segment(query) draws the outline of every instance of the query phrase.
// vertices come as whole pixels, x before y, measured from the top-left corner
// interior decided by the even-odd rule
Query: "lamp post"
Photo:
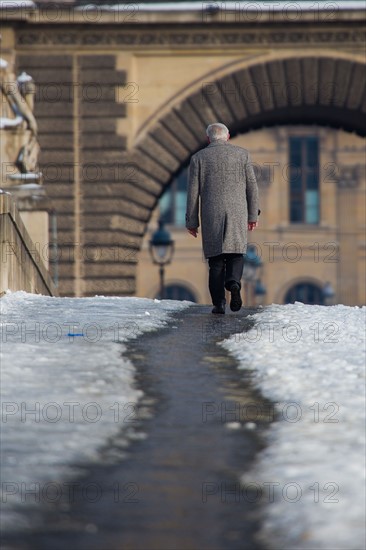
[[[332,305],[335,294],[335,292],[330,282],[329,281],[324,284],[324,285],[322,289],[322,296],[324,300],[324,304],[327,305]]]
[[[165,266],[171,262],[174,250],[174,243],[169,232],[164,227],[164,223],[161,218],[158,223],[160,227],[153,233],[152,238],[149,242],[149,249],[153,263],[159,265],[160,283],[160,299],[164,298],[165,291],[164,282]]]
[[[248,296],[248,305],[252,305],[254,301],[254,297],[259,296],[263,296],[266,292],[265,288],[259,280],[257,280],[257,274],[262,266],[263,264],[261,260],[257,254],[255,245],[249,244],[247,248],[247,251],[244,257],[243,277],[245,284],[246,296]]]
[[[261,305],[263,297],[266,295],[266,288],[261,281],[261,279],[257,279],[255,285],[254,293],[255,295],[256,305]]]

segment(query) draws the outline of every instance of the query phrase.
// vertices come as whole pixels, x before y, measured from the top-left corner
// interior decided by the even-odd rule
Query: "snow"
[[[136,405],[143,393],[135,387],[135,369],[131,362],[123,357],[125,342],[147,331],[155,330],[168,324],[169,313],[188,307],[192,302],[126,297],[60,298],[36,295],[23,292],[8,292],[0,301],[1,323],[1,390],[2,412],[1,454],[2,466],[2,528],[9,530],[29,527],[27,507],[35,505],[35,496],[25,496],[25,490],[35,488],[41,493],[48,482],[63,482],[76,476],[80,463],[101,460],[101,450],[111,437],[115,440],[114,448],[120,449],[117,459],[122,457],[125,448],[133,434],[133,421]],[[103,461],[114,460],[114,456],[108,457],[104,449]]]
[[[34,2],[30,0],[1,0],[0,5],[0,9],[12,9],[12,8],[16,9],[31,8],[35,8],[36,6]]]
[[[9,179],[19,181],[35,180],[39,180],[40,178],[40,173],[27,173],[23,174],[19,173],[17,174],[11,175]],[[20,184],[16,186],[16,189],[29,190],[37,190],[42,189],[42,186],[38,183],[23,183],[25,184]]]
[[[5,117],[0,117],[0,129],[19,126],[25,120],[20,116],[19,115],[15,117],[17,118],[12,119]]]
[[[276,414],[266,436],[268,445],[259,455],[254,467],[242,476],[243,487],[256,487],[263,512],[260,537],[265,548],[291,550],[360,550],[364,548],[365,486],[364,454],[365,450],[365,307],[295,305],[271,305],[251,317],[256,324],[248,333],[239,333],[225,340],[222,345],[238,359],[239,364],[262,394],[274,403]],[[6,530],[29,528],[29,507],[37,505],[31,496],[25,498],[26,489],[40,493],[49,482],[61,484],[76,478],[83,463],[120,460],[130,439],[137,436],[133,429],[134,406],[142,397],[142,392],[135,387],[135,367],[123,356],[126,341],[146,331],[154,330],[169,323],[169,313],[187,307],[191,302],[125,297],[55,298],[10,291],[0,301],[1,320],[2,480],[2,527]],[[249,422],[230,422],[226,427],[240,434],[240,429],[254,431],[258,429],[255,417]],[[114,456],[106,453],[107,441],[113,441]]]
[[[242,9],[246,12],[261,10],[279,11],[304,10],[330,10],[332,11],[342,9],[365,9],[365,4],[364,0],[355,0],[331,2],[312,2],[305,0],[299,0],[293,3],[283,0],[274,2],[270,1],[254,1],[249,3],[241,1],[216,1],[204,0],[201,2],[184,1],[180,2],[170,2],[132,3],[128,6],[136,7],[138,11],[201,11],[203,7],[218,7],[223,11],[227,10]],[[128,5],[115,3],[100,5],[92,3],[75,7],[76,10],[89,11],[97,10],[102,11],[125,11]],[[11,9],[36,8],[36,4],[30,0],[0,0],[0,9]]]
[[[259,492],[258,500],[264,504],[261,538],[268,549],[345,549],[360,550],[365,548],[365,320],[366,307],[351,307],[341,305],[326,307],[296,303],[289,305],[273,305],[252,316],[257,324],[247,333],[233,335],[221,344],[239,360],[240,368],[249,371],[252,380],[265,397],[273,401],[277,415],[269,430],[268,447],[260,453],[259,460],[251,471],[242,477],[243,487],[254,483]]]
[[[216,1],[204,0],[201,2],[193,2],[185,1],[179,2],[166,2],[136,3],[128,5],[124,4],[112,4],[97,5],[92,3],[81,6],[77,6],[75,10],[90,11],[98,10],[99,11],[126,11],[126,7],[131,6],[138,9],[135,11],[201,11],[205,8],[218,8],[223,11],[229,11],[241,9],[246,12],[262,10],[267,10],[271,12],[282,11],[286,12],[302,10],[308,11],[321,10],[330,10],[332,11],[342,9],[365,9],[365,4],[364,0],[355,0],[331,2],[313,2],[297,0],[296,2],[283,1],[255,1],[251,2],[235,1]]]
[[[33,78],[28,74],[24,71],[17,77],[17,82],[20,83],[24,83],[33,81]]]
[[[0,58],[0,68],[2,69],[6,69],[8,66],[8,62],[2,58]]]

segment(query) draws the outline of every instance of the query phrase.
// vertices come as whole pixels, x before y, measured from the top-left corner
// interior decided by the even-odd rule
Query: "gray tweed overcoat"
[[[247,244],[247,229],[248,221],[256,223],[258,212],[258,190],[255,176],[248,151],[223,140],[216,140],[192,156],[190,161],[187,196],[186,227],[190,229],[199,227],[199,211],[200,213],[203,251],[206,258],[225,253],[245,253]]]

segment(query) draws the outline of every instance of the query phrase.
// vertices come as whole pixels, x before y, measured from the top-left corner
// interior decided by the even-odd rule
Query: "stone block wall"
[[[129,172],[123,161],[123,154],[126,148],[126,137],[117,134],[117,120],[126,116],[126,105],[117,101],[116,87],[125,83],[126,73],[115,68],[116,62],[115,55],[61,54],[50,55],[46,54],[20,54],[17,58],[18,71],[25,70],[30,73],[36,82],[35,113],[39,128],[40,164],[46,190],[56,211],[58,234],[59,294],[71,296],[82,295],[87,296],[102,293],[108,295],[131,295],[135,289],[133,262],[135,261],[133,251],[138,250],[143,232],[142,216],[147,218],[149,210],[137,200],[133,205],[127,200]]]

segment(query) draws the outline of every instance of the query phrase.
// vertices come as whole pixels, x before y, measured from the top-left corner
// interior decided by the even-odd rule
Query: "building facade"
[[[348,132],[317,126],[289,125],[257,130],[239,135],[231,141],[235,144],[250,150],[259,186],[261,212],[258,228],[248,236],[263,264],[260,276],[267,293],[262,299],[263,304],[292,302],[296,300],[308,303],[345,303],[355,305],[365,303],[365,198],[366,188],[364,162],[366,151],[364,138]],[[208,265],[201,252],[201,241],[190,236],[185,228],[185,208],[188,171],[185,167],[174,180],[169,190],[164,194],[154,215],[144,239],[137,271],[137,295],[155,297],[159,294],[158,269],[152,270],[148,244],[161,216],[176,243],[173,262],[166,267],[166,283],[168,295],[203,303],[211,303],[208,288]],[[253,296],[244,296],[247,303],[253,302]],[[330,288],[334,296],[326,296]]]
[[[346,304],[364,303],[365,243],[363,236],[366,215],[361,204],[364,192],[363,151],[365,100],[365,23],[361,3],[340,2],[333,10],[317,2],[309,9],[290,7],[284,2],[277,2],[275,8],[248,9],[240,2],[229,11],[224,4],[194,3],[165,9],[164,4],[119,4],[112,8],[95,3],[91,6],[71,2],[55,5],[27,2],[3,11],[2,56],[20,71],[27,71],[36,81],[35,111],[41,148],[40,162],[45,188],[57,211],[59,291],[61,295],[153,295],[156,269],[147,263],[145,245],[161,197],[187,165],[192,154],[206,145],[205,128],[210,122],[221,121],[229,127],[234,141],[251,150],[258,167],[262,208],[260,227],[252,236],[261,249],[267,302],[282,302],[305,293],[317,293],[328,281],[336,293],[336,300]],[[207,269],[197,242],[193,243],[182,230],[175,229],[176,254],[166,273],[171,282],[183,282],[198,301],[208,303],[206,284]],[[180,255],[197,263],[194,280],[189,262],[179,260]]]

